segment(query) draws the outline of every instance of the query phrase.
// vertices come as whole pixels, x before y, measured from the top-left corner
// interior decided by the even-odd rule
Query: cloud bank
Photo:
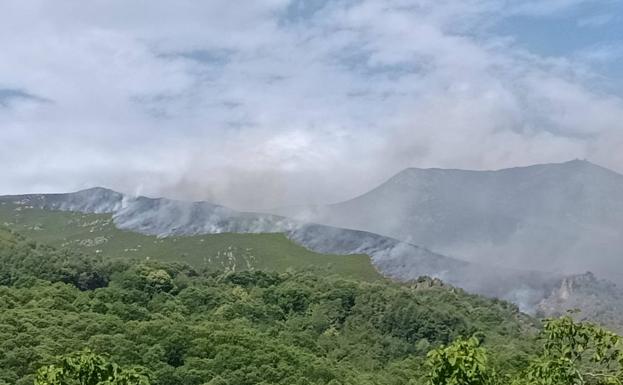
[[[79,1],[7,0],[0,5],[0,161],[4,167],[1,193],[64,191],[101,185],[126,192],[209,200],[239,208],[256,208],[344,199],[364,191],[407,166],[486,169],[583,158],[623,172],[623,98],[610,85],[618,80],[615,73],[604,70],[620,59],[620,45],[600,40],[562,54],[540,53],[521,43],[522,34],[500,32],[517,19],[556,23],[571,18],[577,29],[604,28],[618,18],[602,16],[610,1],[566,0],[512,2],[501,0],[334,0],[330,1],[260,0],[242,5],[229,1]]]

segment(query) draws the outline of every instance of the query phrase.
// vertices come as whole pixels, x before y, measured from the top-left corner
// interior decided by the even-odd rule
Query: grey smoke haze
[[[623,104],[621,63],[621,1],[571,0],[510,2],[505,0],[337,0],[333,1],[267,0],[239,3],[228,1],[81,1],[7,0],[0,3],[0,163],[3,167],[1,193],[68,191],[99,184],[126,192],[196,200],[205,199],[241,209],[344,200],[368,189],[408,166],[485,169],[585,158],[623,172]]]
[[[446,282],[472,292],[509,300],[518,304],[522,310],[533,311],[538,302],[542,300],[562,276],[558,274],[544,273],[532,270],[520,270],[489,266],[483,273],[483,265],[471,263],[441,255],[422,247],[373,233],[295,221],[284,217],[258,213],[244,213],[206,202],[185,202],[161,198],[133,197],[102,188],[93,188],[73,193],[0,196],[0,205],[16,205],[22,208],[36,208],[87,213],[111,214],[114,225],[119,229],[162,237],[225,233],[260,233],[275,232],[282,233],[296,244],[320,253],[341,255],[364,254],[369,256],[373,265],[384,275],[399,281],[409,281],[425,275],[442,279]]]
[[[436,169],[406,169],[375,189],[353,199],[332,205],[292,206],[274,211],[279,214],[305,221],[376,233],[427,247],[441,254],[488,266],[546,271],[569,274],[591,271],[618,283],[623,283],[621,260],[623,249],[623,175],[619,174],[585,161],[577,160],[558,164],[538,165],[494,171],[479,171]]]

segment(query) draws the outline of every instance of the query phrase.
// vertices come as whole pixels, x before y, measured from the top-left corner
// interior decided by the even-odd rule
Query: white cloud
[[[493,168],[587,157],[623,172],[623,160],[613,146],[622,142],[623,105],[620,99],[595,89],[590,66],[585,60],[543,58],[515,48],[511,40],[490,34],[486,27],[510,14],[551,14],[577,5],[578,1],[528,2],[518,8],[499,0],[438,1],[426,0],[390,0],[334,1],[292,16],[286,0],[264,0],[240,6],[228,1],[139,1],[55,2],[14,0],[0,4],[0,89],[20,90],[51,101],[14,100],[9,108],[0,108],[1,161],[8,169],[3,192],[74,189],[99,184],[133,192],[160,193],[184,198],[209,199],[244,208],[342,199],[363,191],[406,166]]]
[[[603,13],[605,14],[599,14],[586,17],[579,19],[577,23],[579,27],[599,27],[607,24],[614,21],[616,19],[615,15],[611,14]]]
[[[510,2],[510,7],[509,8],[512,13],[523,15],[538,16],[549,16],[569,9],[576,6],[588,3],[603,3],[609,0],[565,0],[526,0],[528,1],[514,2]]]

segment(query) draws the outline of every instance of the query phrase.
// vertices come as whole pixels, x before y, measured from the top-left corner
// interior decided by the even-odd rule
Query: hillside
[[[266,214],[240,212],[218,205],[207,202],[187,202],[162,198],[154,198],[129,196],[107,189],[98,187],[71,193],[53,194],[33,194],[10,196],[0,196],[0,201],[26,208],[37,208],[53,211],[63,211],[100,214],[113,214],[114,223],[118,228],[161,237],[179,235],[189,235],[223,233],[261,233],[282,232],[296,227],[296,222],[283,217]]]
[[[579,272],[589,270],[618,282],[623,282],[623,275],[618,268],[623,242],[623,176],[586,161],[576,160],[560,164],[549,164],[492,171],[477,171],[434,169],[407,169],[368,193],[348,201],[326,206],[290,208],[274,211],[302,220],[377,233],[418,244],[445,255],[458,256],[472,262],[567,273]]]
[[[73,240],[80,248],[85,244],[101,243],[109,238],[104,234],[97,236],[97,232],[110,232],[116,228],[125,232],[123,237],[116,237],[110,245],[117,252],[140,251],[138,246],[145,247],[133,233],[156,237],[162,243],[204,239],[193,236],[218,235],[211,239],[259,239],[263,237],[277,239],[288,238],[297,245],[317,254],[328,254],[345,256],[368,254],[374,265],[382,267],[386,275],[405,280],[416,278],[421,275],[440,276],[454,283],[464,275],[464,269],[469,265],[459,260],[448,258],[412,244],[365,232],[308,224],[273,215],[240,212],[206,202],[185,202],[162,198],[130,197],[104,188],[95,188],[74,193],[58,194],[38,194],[0,197],[0,219],[9,224],[23,222],[22,228],[38,230],[35,235],[45,241],[56,241],[64,237],[62,229],[70,228],[77,231],[74,221],[78,219],[81,235]],[[306,265],[304,254],[295,265]],[[177,258],[182,252],[177,248],[170,254]],[[97,223],[91,213],[102,213]],[[124,237],[133,237],[132,242],[123,242]],[[44,229],[38,224],[52,221]],[[295,252],[291,257],[297,259],[299,253]],[[244,266],[248,262],[242,261],[237,266]],[[266,247],[258,241],[257,248]],[[69,213],[82,213],[74,217]],[[138,252],[142,257],[149,254]],[[199,249],[203,249],[203,244],[198,244]],[[47,233],[52,239],[45,239]],[[88,226],[92,222],[97,226]],[[256,238],[250,234],[259,234]],[[151,239],[148,244],[157,241]]]
[[[461,336],[477,335],[491,353],[491,366],[512,374],[523,368],[537,350],[533,339],[538,327],[536,321],[520,313],[514,305],[469,294],[435,280],[423,279],[411,284],[400,284],[383,281],[369,283],[312,273],[220,272],[203,273],[181,263],[134,262],[114,263],[57,250],[5,230],[0,230],[0,264],[10,276],[0,286],[0,384],[32,385],[34,372],[42,365],[57,362],[57,356],[88,348],[128,367],[139,365],[152,374],[152,385],[190,385],[213,384],[232,385],[273,384],[328,385],[340,384],[383,385],[423,384],[427,369],[424,365],[425,354],[431,349]]]
[[[114,225],[111,214],[92,214],[75,212],[47,210],[26,206],[15,205],[4,202],[0,204],[0,223],[33,239],[54,246],[108,259],[126,259],[153,260],[188,263],[199,269],[234,271],[261,269],[284,272],[290,269],[316,269],[329,273],[366,280],[375,280],[381,277],[372,265],[368,256],[361,254],[346,255],[340,256],[336,255],[316,253],[294,243],[280,233],[246,234],[226,233],[191,236],[179,236],[162,238],[119,229]]]
[[[34,238],[58,246],[111,257],[157,258],[161,260],[189,262],[196,266],[237,271],[258,268],[283,272],[289,268],[317,268],[332,274],[369,279],[379,278],[379,274],[402,281],[409,281],[424,275],[436,277],[472,292],[505,299],[520,305],[522,310],[529,311],[550,291],[559,275],[473,264],[438,254],[413,244],[367,232],[304,223],[265,214],[243,213],[205,202],[182,202],[160,198],[128,197],[110,190],[96,188],[75,193],[0,197],[0,222]]]

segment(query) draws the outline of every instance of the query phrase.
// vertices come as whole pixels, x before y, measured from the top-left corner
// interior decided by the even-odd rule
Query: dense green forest
[[[36,243],[6,229],[0,229],[0,384],[147,384],[245,385],[256,384],[326,384],[381,385],[510,383],[513,378],[539,378],[543,373],[568,371],[559,355],[544,355],[559,348],[554,342],[571,335],[585,338],[573,349],[597,352],[591,341],[612,342],[598,353],[613,358],[614,335],[593,333],[566,319],[544,327],[507,302],[471,295],[433,279],[422,278],[404,285],[382,280],[369,282],[310,272],[279,272],[261,271],[223,272],[197,269],[182,263],[100,259]],[[63,382],[60,378],[75,373],[81,379]],[[524,382],[538,384],[567,384],[585,382]],[[116,375],[118,382],[104,382]]]

